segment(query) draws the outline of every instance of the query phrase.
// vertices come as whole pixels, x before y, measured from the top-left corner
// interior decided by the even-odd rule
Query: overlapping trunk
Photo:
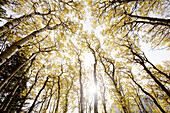
[[[0,65],[2,65],[6,60],[7,59],[9,58],[17,52],[18,50],[19,49],[25,44],[29,42],[31,40],[36,37],[36,35],[43,32],[44,31],[49,30],[53,30],[57,28],[58,26],[63,25],[63,23],[57,24],[52,27],[49,27],[49,25],[50,19],[48,23],[45,27],[44,27],[36,31],[34,31],[25,37],[20,40],[16,42],[10,47],[3,52],[1,53],[0,60]]]
[[[23,78],[25,75],[22,75],[22,78],[21,76],[17,84],[11,93],[10,92],[9,99],[8,97],[6,102],[5,100],[4,106],[1,107],[1,109],[4,113],[5,112],[8,106],[13,98],[14,95],[19,87],[20,83],[22,82]]]
[[[32,16],[37,15],[43,16],[48,15],[53,11],[49,11],[50,12],[46,13],[42,14],[44,13],[34,12],[27,15],[24,15],[18,18],[16,18],[12,20],[11,20],[2,26],[0,28],[0,34],[5,32],[11,29],[15,26],[22,22],[22,23],[31,18]]]
[[[130,77],[132,80],[142,91],[144,93],[151,98],[156,105],[162,113],[167,113],[165,111],[157,101],[150,93],[143,89],[141,85],[136,82],[133,77]]]
[[[36,37],[36,34],[40,33],[46,30],[47,30],[47,26],[45,26],[45,27],[31,33],[25,37],[20,40],[16,42],[10,47],[3,52],[2,53],[0,57],[0,65],[2,65],[6,60],[7,59],[9,58],[17,52],[18,50],[19,49],[25,44],[31,40],[35,37]]]
[[[118,87],[117,82],[115,79],[115,68],[114,64],[111,60],[104,57],[102,58],[106,60],[106,62],[111,64],[112,66],[112,70],[109,72],[108,72],[106,67],[103,61],[101,56],[100,55],[100,60],[104,68],[105,73],[107,74],[112,81],[116,92],[118,94],[118,98],[124,112],[124,113],[128,113],[129,112],[127,107],[126,106],[126,102],[125,98],[122,94],[120,88]]]
[[[27,63],[34,58],[35,58],[36,54],[33,54],[29,57],[31,58],[29,58],[22,64],[10,75],[0,84],[0,90],[8,81],[8,80],[12,79],[17,72]]]
[[[148,69],[145,63],[145,61],[146,61],[151,64],[146,58],[144,58],[139,54],[138,54],[134,51],[133,51],[131,47],[128,48],[132,51],[130,52],[135,56],[139,58],[139,61],[138,59],[134,59],[135,61],[141,65],[148,74],[155,82],[170,98],[170,93],[166,87],[161,83],[149,69],[149,67]]]
[[[48,81],[49,77],[47,77],[45,82],[44,83],[43,87],[41,88],[37,95],[35,99],[28,112],[29,113],[31,113],[32,112],[34,107],[35,107],[35,104],[38,98],[45,87]]]
[[[55,109],[55,113],[58,113],[58,110],[60,99],[61,96],[60,95],[61,86],[60,85],[60,76],[58,76],[58,83],[57,81],[58,87],[58,93],[57,104]]]
[[[28,91],[23,99],[23,100],[20,106],[19,111],[20,112],[28,96],[32,90],[33,88],[36,84],[38,80],[38,76],[40,71],[42,68],[40,68],[37,73],[35,77],[35,81],[34,82],[29,89],[29,91]]]

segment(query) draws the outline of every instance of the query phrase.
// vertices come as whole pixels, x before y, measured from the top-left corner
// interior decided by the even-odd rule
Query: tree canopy
[[[145,113],[151,112],[156,113],[166,113],[170,112],[170,61],[169,57],[170,41],[169,35],[170,23],[169,15],[170,3],[168,0],[87,0],[83,1],[79,0],[0,0],[0,20],[1,24],[0,29],[0,111],[3,112],[54,113],[92,113],[130,113],[134,112]],[[150,56],[153,51],[158,51],[160,59],[155,56]],[[168,54],[161,54],[162,51]],[[157,62],[151,59],[156,58]],[[146,53],[147,49],[151,53]],[[166,55],[167,59],[163,59]]]

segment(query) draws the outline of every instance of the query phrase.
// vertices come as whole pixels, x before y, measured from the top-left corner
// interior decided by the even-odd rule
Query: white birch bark
[[[9,80],[20,70],[23,66],[35,57],[38,53],[35,53],[31,55],[30,58],[21,65],[9,76],[3,81],[2,82],[0,85],[0,90],[8,81]]]
[[[18,51],[18,49],[31,40],[35,37],[35,35],[44,31],[47,30],[48,27],[46,26],[43,28],[38,30],[31,33],[25,37],[20,40],[16,42],[10,47],[3,52],[2,53],[0,56],[0,65],[2,65],[6,60],[7,59],[11,57],[13,55]]]
[[[31,16],[35,14],[36,13],[30,13],[32,14],[22,16],[18,18],[11,20],[2,26],[0,28],[0,34],[5,32],[9,30],[10,29],[12,29],[12,27],[20,23],[20,22],[24,22],[25,20],[30,18]]]
[[[0,65],[2,65],[6,60],[7,59],[8,59],[18,51],[18,49],[20,49],[23,45],[27,43],[35,37],[36,37],[36,35],[44,31],[49,30],[53,30],[60,26],[60,25],[64,25],[65,24],[61,22],[60,24],[56,24],[55,26],[51,27],[49,27],[49,25],[50,19],[48,23],[45,27],[44,27],[36,31],[34,31],[25,37],[20,40],[16,42],[10,47],[3,52],[1,53],[0,58]]]
[[[54,11],[49,11],[48,13],[42,14],[44,13],[34,12],[27,15],[24,15],[18,18],[11,20],[2,26],[0,28],[0,34],[5,32],[11,29],[12,29],[12,27],[20,23],[21,22],[23,22],[27,20],[33,16],[34,15],[38,15],[43,16],[44,15],[48,15],[52,12]]]

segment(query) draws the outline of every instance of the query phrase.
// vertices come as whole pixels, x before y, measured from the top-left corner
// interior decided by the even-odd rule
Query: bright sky
[[[148,59],[149,60],[153,63],[160,64],[162,63],[162,61],[170,60],[170,51],[160,50],[155,50],[157,49],[153,50],[151,49],[151,45],[149,44],[143,43],[141,48],[144,52],[146,56]]]
[[[170,51],[165,50],[151,49],[151,44],[149,43],[147,44],[143,42],[141,42],[141,49],[145,54],[149,61],[150,61],[155,64],[161,64],[162,62],[163,61],[170,60]],[[102,43],[102,40],[106,37],[104,37],[99,33],[103,30],[103,26],[98,26],[94,29],[91,25],[91,21],[90,20],[92,19],[89,12],[88,14],[87,12],[86,16],[87,20],[83,23],[84,27],[84,30],[86,30],[90,33],[93,29],[94,31],[96,36]],[[93,59],[88,59],[91,57],[92,56],[87,54],[86,58],[88,58],[86,59],[90,61],[87,62],[90,64],[90,62],[93,62]]]
[[[161,61],[170,60],[170,51],[160,50],[151,50],[151,48],[150,44],[142,43],[141,46],[142,44],[141,48],[144,52],[146,56],[149,60],[150,61],[154,64],[160,64],[163,62]],[[84,29],[84,30],[89,32],[89,33],[93,30],[94,30],[96,37],[101,40],[101,43],[103,38],[104,40],[104,37],[99,33],[102,31],[103,27],[101,26],[99,26],[94,29],[91,25],[92,24],[91,21],[92,17],[91,19],[90,13],[87,13],[86,17],[87,19],[84,23],[83,21]],[[85,65],[90,67],[94,62],[93,57],[91,53],[87,53],[85,56],[85,57],[84,61],[87,61],[83,63],[85,63]],[[94,93],[95,89],[94,91],[94,86],[91,86],[91,88],[89,88],[89,92]],[[5,23],[3,22],[4,21],[0,22],[0,26],[1,26]]]

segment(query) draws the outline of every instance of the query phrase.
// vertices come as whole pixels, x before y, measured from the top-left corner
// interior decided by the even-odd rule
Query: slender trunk
[[[20,106],[19,111],[20,112],[28,96],[33,88],[37,82],[38,81],[38,77],[39,73],[42,68],[40,69],[39,69],[35,77],[35,81],[34,82],[29,89],[29,90],[25,96]]]
[[[82,78],[82,74],[81,70],[82,72],[81,61],[78,55],[79,69],[80,67],[79,72],[79,77],[80,91],[80,113],[83,113],[84,109],[83,111],[83,105],[84,107],[83,102],[83,89]]]
[[[14,57],[11,59],[9,59],[7,64],[4,65],[6,66],[1,65],[2,69],[1,67],[0,72],[1,72],[10,64]]]
[[[39,112],[39,113],[43,112],[40,110],[42,110],[45,102],[47,98],[48,89],[45,94],[45,97],[41,105]]]
[[[170,98],[170,93],[159,80],[154,76],[148,68],[144,65],[143,64],[144,69],[153,79],[161,88]]]
[[[136,98],[134,96],[133,98],[140,112],[141,113],[142,113],[142,111],[138,102]],[[136,111],[137,113],[137,110]]]
[[[169,75],[165,73],[160,70],[153,64],[147,59],[145,60],[151,65],[153,65],[151,66],[161,74],[163,75],[168,79],[170,79],[170,76],[167,76]]]
[[[41,113],[45,102],[46,100],[46,98],[45,98],[42,103],[40,108],[39,113]],[[47,95],[47,94],[46,93],[46,95]]]
[[[104,113],[107,113],[106,107],[106,103],[104,102],[103,101]]]
[[[73,85],[73,79],[72,79],[70,87],[68,89],[68,81],[67,84],[67,92],[65,98],[65,105],[63,113],[67,113],[68,109],[68,97],[71,89]]]
[[[63,72],[63,68],[61,64],[61,72],[59,76],[58,77],[58,83],[57,81],[58,88],[58,92],[57,99],[58,97],[57,102],[57,104],[55,108],[55,113],[58,113],[58,109],[60,100],[60,92],[61,88],[60,83],[60,76],[62,76]]]
[[[1,109],[1,112],[5,112],[6,110],[6,109],[11,101],[15,93],[19,86],[18,84],[13,91],[13,92],[10,93],[9,98],[7,97],[5,101],[4,99],[4,101],[0,109]]]
[[[94,83],[96,91],[94,93],[94,113],[98,113],[98,101],[97,88],[97,77],[96,73],[97,65],[97,59],[95,54],[94,52],[94,57],[95,61],[94,66]]]
[[[125,99],[117,85],[117,82],[115,80],[115,67],[113,62],[108,59],[104,57],[103,57],[106,61],[107,62],[111,64],[112,65],[112,69],[111,73],[108,72],[104,63],[101,56],[100,55],[100,60],[104,68],[105,73],[107,74],[112,81],[114,86],[116,90],[116,92],[118,95],[119,101],[121,105],[124,112],[124,113],[128,113],[128,110],[126,106],[126,102]]]
[[[38,98],[45,87],[48,81],[49,77],[47,77],[45,82],[44,83],[43,87],[41,88],[36,97],[33,103],[28,112],[29,113],[31,113],[33,109]]]
[[[134,85],[132,85],[133,89],[136,93],[137,97],[139,101],[139,105],[141,106],[142,110],[143,113],[148,113],[145,108],[141,99],[140,94],[139,96],[140,92],[138,91],[139,89],[140,88],[136,89]],[[136,100],[137,100],[137,99],[136,98]]]
[[[16,18],[12,20],[11,20],[2,26],[0,28],[0,34],[9,30],[13,28],[13,26],[15,26],[19,24],[20,22],[24,22],[32,17],[32,16],[37,15],[44,16],[45,15],[49,15],[52,11],[47,12],[49,13],[42,14],[38,12],[34,12],[27,15],[24,15],[18,18]]]
[[[50,97],[46,107],[45,110],[48,110],[52,97],[53,93],[54,82],[54,78],[53,80],[53,84],[50,92]]]
[[[157,84],[160,88],[161,86],[161,88],[170,98],[170,93],[160,81],[154,76],[150,70],[146,67],[144,58],[138,54],[133,51],[132,48],[130,48],[133,55],[138,57],[140,60],[141,61],[139,61],[135,59],[137,63],[139,63],[150,76]],[[148,62],[148,61],[147,60],[147,62]]]
[[[22,64],[9,76],[0,84],[0,90],[8,81],[8,80],[12,79],[17,72],[27,63],[34,58],[35,58],[36,54],[32,54],[29,58],[30,59],[28,59]]]
[[[58,101],[54,100],[53,107],[51,108],[53,108],[51,112],[51,113],[55,113],[55,107],[57,102]]]
[[[131,2],[143,1],[147,1],[145,0],[111,0],[113,1],[110,0],[111,5],[112,4],[119,3],[125,4]]]
[[[57,99],[58,97],[57,102],[57,104],[55,109],[55,113],[58,113],[58,109],[60,100],[60,92],[61,88],[60,83],[60,76],[58,76],[58,83],[57,81],[58,85],[58,94]]]
[[[70,92],[67,92],[65,99],[66,97],[65,102],[66,100],[65,104],[65,107],[63,113],[67,113],[68,109],[68,93]]]
[[[92,106],[91,104],[93,103],[90,103],[89,106],[89,113],[91,113],[92,109],[91,105]]]
[[[165,23],[155,22],[148,21],[150,22],[146,21],[143,21],[139,20],[141,21],[137,20],[139,21],[134,21],[126,23],[126,24],[130,24],[137,23],[135,24],[139,23],[146,24],[155,25],[153,26],[161,25],[165,26],[170,27],[170,25]]]
[[[23,73],[18,82],[14,90],[13,89],[13,93],[12,91],[9,97],[8,101],[6,101],[5,105],[3,107],[3,111],[5,111],[11,101],[12,100],[15,93],[19,87],[20,83],[22,82],[23,78],[24,77],[26,73],[28,73],[29,70],[32,65],[34,60],[35,60],[35,56],[31,61],[31,63],[27,68],[25,72]],[[5,85],[8,86],[8,85],[9,84]],[[6,89],[5,87],[4,89]],[[11,79],[12,79],[12,78],[11,77]],[[8,81],[8,83],[9,83],[9,82]],[[2,89],[2,91],[3,91],[3,90]]]
[[[12,77],[12,78],[8,80],[8,81],[1,89],[0,94],[3,93],[4,90],[9,88],[9,84],[10,84],[14,77]]]
[[[35,56],[31,61],[31,64],[27,67],[26,71],[21,75],[26,75],[31,67],[33,63],[34,59],[35,61]],[[1,89],[0,94],[6,89],[7,89],[9,84],[13,78],[13,76],[9,81],[8,79],[8,83],[3,87],[2,86],[2,91]]]
[[[128,113],[128,110],[126,106],[125,98],[122,94],[118,87],[117,88],[117,84],[113,78],[112,77],[112,81],[116,90],[116,92],[118,95],[119,101],[121,105],[124,112],[124,113]]]
[[[86,113],[88,113],[88,106],[86,101]]]
[[[140,19],[148,20],[151,21],[155,21],[161,23],[163,23],[170,24],[170,19],[157,18],[151,17],[146,17],[135,15],[129,14],[125,14],[128,15],[131,17],[134,17]]]
[[[163,108],[162,108],[154,97],[149,93],[142,88],[142,86],[137,83],[134,79],[135,78],[130,77],[135,84],[142,90],[142,92],[149,96],[153,101],[162,113],[166,113]]]
[[[98,113],[98,101],[97,88],[97,76],[96,72],[97,66],[97,59],[96,50],[97,52],[99,48],[95,50],[93,49],[87,39],[86,37],[85,40],[88,47],[92,53],[92,54],[94,58],[94,63],[93,68],[94,68],[93,72],[94,84],[95,88],[96,92],[95,90],[93,97],[94,95],[94,113]]]
[[[13,90],[10,94],[9,99],[8,97],[6,102],[5,100],[5,103],[2,109],[0,109],[4,112],[5,112],[8,106],[13,98],[13,97],[15,93],[19,87],[19,86],[23,79],[25,75],[23,74],[20,78],[18,82]]]
[[[143,110],[144,113],[148,113],[143,104],[141,99],[137,93],[138,100],[139,98],[140,105]]]
[[[47,111],[49,107],[52,97],[52,95],[51,93],[49,100],[45,109]]]
[[[81,108],[80,104],[80,100],[76,101],[78,102],[78,113],[81,113],[81,109],[80,106]],[[78,94],[77,93],[77,97],[80,98]]]
[[[101,90],[102,102],[104,110],[104,113],[107,113],[106,106],[106,101],[105,97],[106,89],[104,83],[103,85],[104,89],[103,93]]]

